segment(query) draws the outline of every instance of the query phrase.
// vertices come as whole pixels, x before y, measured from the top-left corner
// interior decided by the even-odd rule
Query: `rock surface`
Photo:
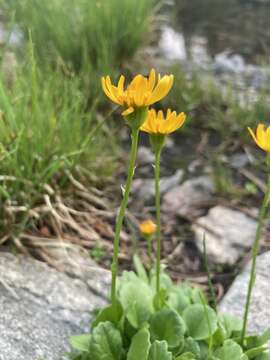
[[[255,237],[256,228],[257,224],[255,220],[249,217],[241,212],[221,206],[213,207],[206,216],[199,218],[193,226],[193,231],[194,229],[196,243],[200,251],[203,252],[203,238],[205,233],[207,249],[207,255],[212,261],[218,264],[227,264],[232,265],[236,263],[252,245]]]
[[[150,199],[154,199],[155,193],[155,180],[153,179],[144,179],[138,178],[133,181],[133,185],[132,192],[136,194],[136,197],[141,198],[146,202],[152,200]],[[183,170],[178,170],[174,175],[167,177],[165,177],[161,178],[160,183],[160,190],[162,196],[172,188],[176,187],[181,181],[183,177],[184,173]]]
[[[30,258],[0,252],[0,350],[0,360],[57,360],[64,359],[63,353],[69,350],[68,338],[72,335],[87,331],[89,327],[90,312],[96,308],[104,305],[106,301],[104,295],[109,284],[110,278],[107,271],[96,268],[87,268],[87,281],[77,277],[72,278],[49,267],[45,264]]]
[[[153,153],[149,147],[144,146],[140,146],[138,149],[137,158],[137,163],[139,166],[146,165],[150,165],[154,163],[155,159],[154,153]]]
[[[185,181],[182,185],[176,187],[169,191],[164,197],[163,201],[162,210],[166,213],[171,215],[175,214],[188,219],[197,217],[201,216],[204,212],[206,207],[208,207],[212,200],[214,192],[214,185],[212,180],[205,176],[201,176],[194,179],[189,180]]]
[[[253,295],[249,319],[248,328],[250,332],[255,332],[262,333],[270,327],[270,288],[269,281],[270,259],[270,252],[268,251],[257,258],[257,270],[256,283],[253,291]],[[225,296],[221,304],[220,309],[223,312],[234,314],[235,316],[242,317],[245,304],[247,290],[249,278],[250,263],[236,279],[228,292]]]

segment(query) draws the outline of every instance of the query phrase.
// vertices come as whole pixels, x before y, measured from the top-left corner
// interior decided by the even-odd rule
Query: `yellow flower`
[[[172,112],[169,108],[165,118],[163,111],[158,111],[151,109],[148,113],[147,119],[146,120],[141,127],[140,130],[146,132],[150,134],[162,135],[166,135],[171,133],[175,131],[183,125],[185,121],[186,117],[185,113],[181,112],[178,116],[175,111]]]
[[[156,225],[152,220],[146,220],[141,223],[139,227],[142,234],[148,236],[154,234],[156,231],[157,226]]]
[[[150,72],[149,77],[147,78],[141,75],[137,75],[125,89],[124,85],[125,81],[125,77],[121,75],[119,80],[117,86],[112,85],[110,76],[102,77],[102,86],[103,90],[110,100],[119,105],[124,107],[125,109],[122,113],[123,116],[127,116],[135,111],[136,108],[143,108],[155,103],[159,101],[167,95],[171,88],[173,84],[174,75],[166,75],[161,78],[159,74],[156,81],[156,74],[154,68]]]
[[[255,134],[251,128],[248,128],[249,131],[254,140],[259,147],[265,151],[270,153],[270,127],[269,125],[265,131],[265,126],[264,124],[260,124],[257,126],[256,135]]]

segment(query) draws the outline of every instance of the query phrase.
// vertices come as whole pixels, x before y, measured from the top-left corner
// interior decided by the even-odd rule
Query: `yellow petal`
[[[153,91],[155,84],[156,80],[156,76],[154,68],[153,70],[152,68],[149,75],[148,84],[148,89],[151,93]]]
[[[146,78],[142,77],[141,77],[137,84],[135,91],[134,100],[136,106],[140,107],[144,105],[145,98],[144,96],[147,91],[148,84],[148,80]]]
[[[123,111],[121,115],[123,116],[127,116],[134,112],[134,108],[132,107],[131,107],[127,108],[127,109]]]
[[[179,115],[172,119],[170,126],[168,129],[169,133],[171,133],[179,129],[184,123],[186,119],[186,115],[183,112],[179,114]]]
[[[255,142],[257,143],[257,139],[253,131],[249,126],[248,129],[248,130],[252,137]]]
[[[125,78],[122,74],[119,79],[117,88],[118,88],[119,95],[123,95],[124,89]]]
[[[145,121],[141,127],[140,130],[151,134],[151,133],[155,133],[154,127],[154,120],[156,117],[156,113],[154,109],[152,109],[148,111],[148,115]]]
[[[256,137],[258,142],[263,142],[264,140],[264,124],[259,124],[257,127],[256,133]]]
[[[110,100],[117,104],[121,105],[121,104],[117,98],[116,98],[114,94],[113,95],[108,87],[108,83],[107,80],[106,82],[107,78],[102,77],[101,81],[102,83],[102,87],[104,92]]]
[[[159,101],[166,96],[171,89],[171,88],[173,84],[173,75],[167,76],[167,75],[160,79],[160,80],[157,85],[154,89],[151,95],[147,101],[147,105],[150,105],[154,103]]]
[[[127,89],[130,90],[136,90],[137,87],[140,82],[143,77],[140,73],[139,75],[136,75],[133,79],[129,85]]]

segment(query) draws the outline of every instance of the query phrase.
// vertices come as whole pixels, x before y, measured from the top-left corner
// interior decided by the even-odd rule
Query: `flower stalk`
[[[113,258],[111,268],[112,279],[111,290],[111,300],[113,306],[116,302],[116,281],[118,270],[118,262],[119,246],[120,236],[123,224],[125,213],[127,207],[131,186],[135,170],[135,165],[137,153],[139,134],[139,129],[135,127],[132,130],[131,136],[132,142],[131,147],[131,151],[128,170],[127,178],[124,190],[123,198],[120,207],[116,222],[114,242]]]
[[[256,261],[260,246],[260,241],[262,233],[264,220],[266,215],[267,208],[269,203],[270,191],[270,175],[268,175],[267,188],[261,207],[259,213],[258,223],[256,231],[255,240],[252,249],[252,262],[251,267],[250,276],[246,301],[243,321],[243,325],[241,339],[241,344],[243,347],[246,334],[248,321],[248,316],[250,307],[252,292],[255,283],[256,273]],[[269,155],[268,153],[267,159],[268,167],[269,172]]]
[[[161,226],[160,205],[160,164],[161,148],[157,148],[155,152],[155,196],[156,216],[157,231],[156,229],[157,244],[156,267],[156,294],[158,295],[160,292],[160,281],[161,259]]]

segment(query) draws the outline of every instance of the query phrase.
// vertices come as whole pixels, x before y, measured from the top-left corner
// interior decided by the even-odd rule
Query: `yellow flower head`
[[[248,128],[249,131],[254,140],[259,147],[265,151],[270,153],[270,127],[269,125],[265,131],[265,126],[264,124],[260,124],[257,126],[256,135],[255,134],[251,128]]]
[[[123,106],[125,109],[122,113],[123,116],[126,116],[134,112],[136,108],[141,108],[146,107],[159,101],[167,95],[171,88],[173,84],[173,75],[166,75],[161,78],[159,74],[156,80],[156,74],[154,68],[150,72],[149,77],[147,78],[140,74],[134,77],[134,78],[127,87],[126,90],[124,85],[125,81],[125,77],[121,75],[119,80],[117,86],[113,85],[109,76],[102,77],[102,86],[103,90],[110,100],[119,105]]]
[[[169,108],[165,118],[163,111],[157,111],[152,109],[148,111],[148,115],[146,120],[141,127],[140,130],[146,132],[150,134],[165,135],[169,134],[175,131],[183,125],[185,121],[186,117],[185,113],[181,112],[178,116],[175,111],[172,112]]]
[[[157,226],[156,225],[152,220],[146,220],[141,223],[139,227],[142,234],[148,236],[154,234],[156,231]]]

